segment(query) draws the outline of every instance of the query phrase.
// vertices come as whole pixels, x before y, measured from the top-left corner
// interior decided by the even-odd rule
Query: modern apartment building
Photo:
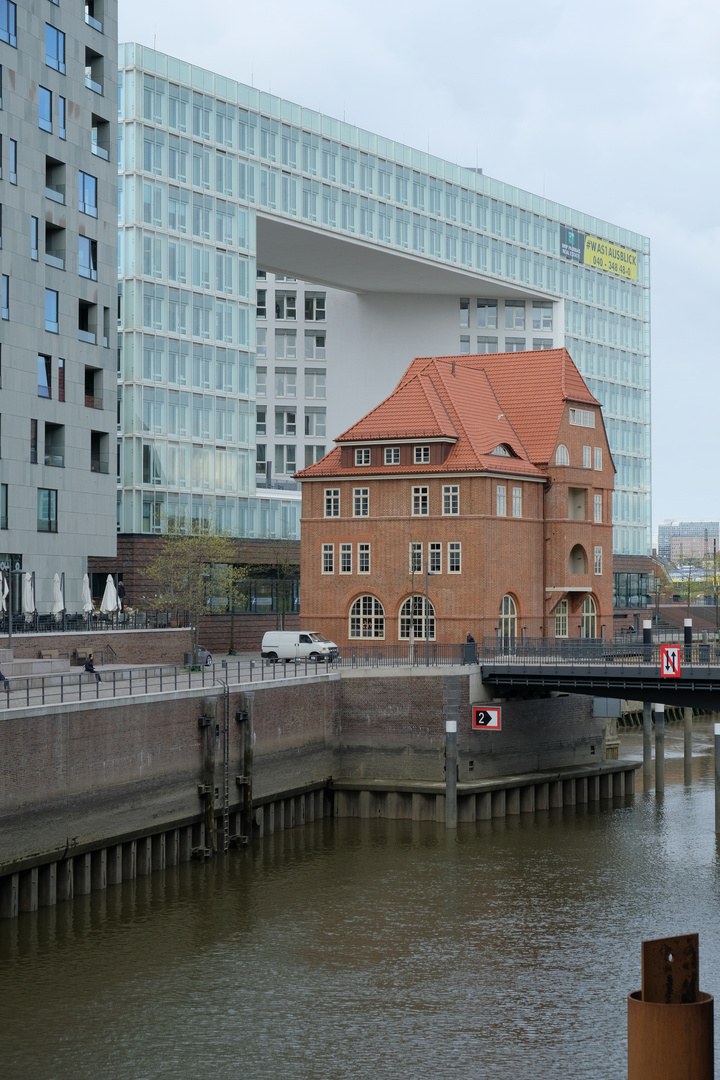
[[[89,555],[111,555],[115,551],[116,274],[116,94],[117,0],[91,0],[72,4],[46,0],[32,5],[0,0],[0,259],[2,266],[2,318],[0,322],[0,565],[35,573],[37,610],[49,612],[53,574],[64,574],[66,609],[80,609],[82,580]],[[14,610],[18,609],[19,581],[15,576]]]
[[[297,469],[387,393],[416,354],[449,355],[566,347],[595,397],[601,402],[617,474],[613,505],[615,551],[642,556],[650,551],[650,356],[649,241],[645,237],[514,187],[138,45],[127,44],[119,50],[121,343],[119,428],[121,441],[118,528],[123,533],[163,533],[170,524],[205,521],[241,537],[297,537],[299,495],[290,489],[293,460]],[[325,322],[315,304],[325,296]]]
[[[700,559],[711,558],[720,551],[720,521],[685,521],[668,519],[658,525],[658,557],[676,562],[685,559]]]

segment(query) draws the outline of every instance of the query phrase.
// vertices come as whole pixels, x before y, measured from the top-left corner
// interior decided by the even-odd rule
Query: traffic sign
[[[678,645],[661,645],[661,677],[677,678],[681,678],[681,647]]]
[[[497,731],[501,730],[501,707],[497,706],[486,706],[472,706],[472,729],[481,731],[484,730],[492,730]]]

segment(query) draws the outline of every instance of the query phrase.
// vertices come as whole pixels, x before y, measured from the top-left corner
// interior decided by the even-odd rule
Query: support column
[[[136,841],[136,872],[137,876],[145,876],[150,874],[152,869],[152,837],[144,837]]]
[[[660,793],[664,793],[665,786],[664,767],[664,751],[665,729],[664,704],[660,703],[655,703],[655,784],[656,794]]]
[[[56,879],[56,896],[57,902],[73,900],[74,890],[73,859],[70,857],[57,862]]]
[[[166,837],[164,833],[154,834],[151,840],[151,862],[153,871],[165,869],[166,863]]]
[[[55,906],[57,899],[57,863],[49,863],[39,867],[38,890],[38,903],[39,907]]]
[[[19,894],[19,873],[13,873],[0,878],[0,918],[16,918],[18,914]]]
[[[652,784],[652,706],[651,702],[643,702],[643,788],[646,792],[651,788]]]
[[[73,863],[74,895],[88,895],[91,891],[91,856],[89,852],[78,856],[74,856]]]
[[[107,859],[106,863],[107,877],[107,884],[110,885],[120,884],[123,876],[122,869],[122,844],[118,844],[107,849]]]
[[[38,907],[38,868],[34,867],[21,872],[19,876],[19,892],[18,905],[19,911],[36,911]]]
[[[692,707],[684,709],[684,784],[689,786],[692,785],[692,735],[693,713]]]
[[[107,885],[107,849],[102,849],[92,853],[91,860],[91,887],[93,891],[104,890]]]
[[[166,837],[165,857],[166,855],[166,867],[177,865],[179,858],[179,829],[169,830],[165,835]]]

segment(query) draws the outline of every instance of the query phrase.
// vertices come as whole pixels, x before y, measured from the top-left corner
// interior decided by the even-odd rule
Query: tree
[[[238,585],[248,572],[245,568],[235,565],[235,547],[229,538],[203,532],[193,535],[168,535],[163,538],[157,555],[142,571],[155,590],[155,595],[149,598],[149,605],[157,610],[181,609],[187,611],[192,631],[193,663],[197,663],[200,616],[206,613],[208,600],[212,602],[213,610],[232,608],[238,596]]]

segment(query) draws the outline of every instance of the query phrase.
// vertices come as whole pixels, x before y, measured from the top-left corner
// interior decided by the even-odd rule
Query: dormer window
[[[355,449],[355,466],[365,466],[370,465],[370,455],[371,453],[370,448]]]
[[[400,463],[400,447],[386,447],[384,453],[384,463],[387,465],[396,465]]]
[[[511,457],[515,457],[517,456],[512,449],[506,444],[499,444],[489,453],[494,456]]]
[[[430,462],[430,446],[416,446],[414,449],[414,464],[425,464]]]

